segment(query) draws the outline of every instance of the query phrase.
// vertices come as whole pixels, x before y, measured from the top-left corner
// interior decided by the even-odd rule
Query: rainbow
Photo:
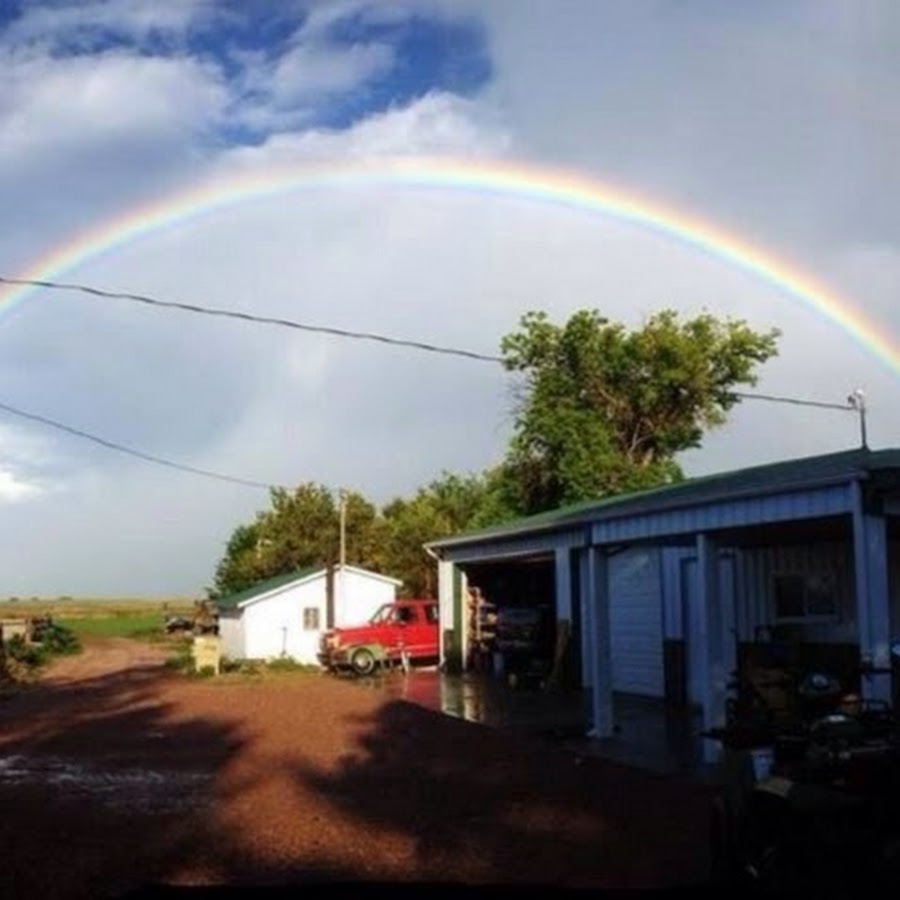
[[[900,345],[847,300],[769,253],[700,218],[640,197],[580,173],[501,159],[409,158],[382,158],[373,160],[305,163],[255,174],[241,174],[180,191],[162,199],[132,208],[84,231],[35,260],[16,277],[26,280],[55,280],[68,271],[148,235],[220,209],[291,192],[327,188],[342,189],[375,185],[448,190],[530,201],[608,217],[665,236],[757,278],[829,320],[896,373],[900,374]],[[37,290],[27,285],[0,290],[0,313],[10,310]]]

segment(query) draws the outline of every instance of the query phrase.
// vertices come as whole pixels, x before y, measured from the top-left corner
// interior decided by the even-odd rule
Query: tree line
[[[501,340],[502,362],[515,379],[513,430],[503,460],[479,473],[459,474],[446,472],[408,497],[399,497],[379,508],[358,491],[344,493],[346,562],[402,579],[406,596],[435,596],[436,567],[422,546],[427,542],[570,504],[673,483],[684,477],[676,455],[701,445],[704,433],[725,423],[728,411],[740,400],[735,389],[756,384],[758,367],[777,353],[778,330],[755,331],[746,321],[703,314],[682,320],[674,310],[658,311],[633,330],[605,318],[597,310],[578,310],[563,324],[552,323],[544,312],[524,314],[517,329]],[[214,598],[244,589],[261,580],[302,567],[336,564],[340,553],[340,496],[324,485],[309,481],[292,490],[272,489],[269,507],[232,532],[208,593]]]

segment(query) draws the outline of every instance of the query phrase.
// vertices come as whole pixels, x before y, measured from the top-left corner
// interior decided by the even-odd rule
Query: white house
[[[272,578],[217,601],[223,655],[233,659],[266,659],[290,657],[301,663],[315,664],[320,635],[327,628],[354,625],[366,621],[382,604],[394,601],[400,581],[377,573],[350,566],[337,566],[334,571],[333,605],[330,610],[327,595],[327,568],[315,567],[291,572]]]

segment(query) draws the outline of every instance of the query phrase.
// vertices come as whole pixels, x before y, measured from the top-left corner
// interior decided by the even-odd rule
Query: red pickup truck
[[[438,605],[436,600],[406,599],[383,605],[367,623],[359,626],[329,629],[321,636],[318,658],[321,665],[330,670],[350,668],[359,675],[369,675],[380,665],[437,660],[439,653]]]

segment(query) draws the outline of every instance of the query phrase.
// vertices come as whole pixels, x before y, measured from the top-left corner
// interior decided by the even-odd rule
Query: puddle
[[[102,769],[72,760],[53,756],[35,757],[15,755],[0,758],[0,785],[48,785],[64,789],[69,793],[88,794],[113,807],[148,812],[174,812],[186,807],[196,808],[197,802],[196,792],[212,779],[207,773],[164,771],[142,768]]]

